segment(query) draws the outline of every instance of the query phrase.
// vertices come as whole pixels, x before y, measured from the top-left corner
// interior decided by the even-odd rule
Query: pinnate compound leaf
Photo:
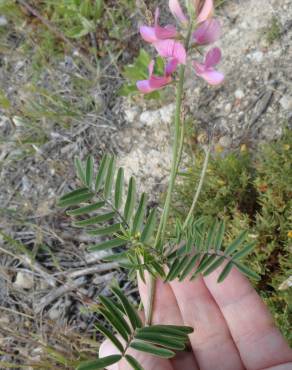
[[[96,245],[91,246],[89,247],[89,251],[95,252],[98,251],[107,250],[113,248],[124,246],[127,242],[123,239],[116,238],[116,239],[109,240]]]
[[[167,349],[158,347],[154,345],[148,343],[137,341],[135,341],[135,340],[131,342],[130,347],[136,349],[136,350],[152,354],[153,355],[164,358],[171,358],[175,356],[175,352]]]
[[[102,325],[97,323],[95,326],[97,329],[99,331],[107,337],[120,352],[123,352],[124,350],[123,346],[116,336],[109,330],[105,327]]]
[[[132,216],[135,205],[136,199],[136,184],[134,176],[133,178],[132,176],[129,182],[129,187],[126,202],[124,212],[124,216],[127,222],[129,222]]]
[[[106,154],[104,154],[101,160],[99,168],[97,173],[95,185],[95,189],[97,192],[100,191],[104,181],[105,175],[106,175],[109,162],[109,156]]]
[[[110,157],[108,166],[106,178],[105,180],[104,195],[105,198],[108,199],[111,193],[112,189],[113,182],[114,178],[115,170],[115,157],[113,156],[111,157]]]
[[[75,157],[74,163],[76,172],[78,176],[82,183],[86,185],[86,176],[85,171],[83,167],[83,165],[79,157]]]
[[[88,361],[83,362],[78,365],[77,370],[92,370],[103,369],[106,367],[114,364],[121,360],[122,356],[123,355],[111,355],[106,357],[94,360]]]
[[[142,243],[146,243],[150,242],[151,238],[152,237],[155,230],[157,217],[156,213],[156,209],[152,209],[147,219],[146,224],[141,235],[141,239]]]
[[[90,188],[91,188],[93,176],[94,166],[93,158],[90,154],[87,158],[86,165],[86,174],[85,172],[86,185]]]
[[[136,311],[127,298],[124,294],[119,288],[115,287],[112,288],[113,293],[117,296],[120,301],[121,302],[125,312],[126,312],[127,316],[129,319],[133,328],[133,329],[140,328],[143,326],[142,322],[139,316]]]
[[[123,194],[124,178],[124,170],[123,168],[119,168],[116,180],[115,189],[115,195],[114,204],[116,209],[118,209],[121,207],[123,198]]]
[[[224,253],[226,255],[231,255],[245,240],[247,236],[247,231],[243,231],[226,249]]]
[[[128,354],[126,354],[125,357],[127,361],[132,367],[135,370],[144,370],[144,369],[135,358]]]

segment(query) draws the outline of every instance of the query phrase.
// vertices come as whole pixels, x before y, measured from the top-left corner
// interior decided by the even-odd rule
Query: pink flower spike
[[[186,51],[184,47],[180,42],[174,40],[170,40],[169,39],[165,40],[161,40],[154,43],[154,47],[155,47],[159,55],[165,58],[172,58],[177,59],[179,65],[180,64],[185,64],[186,62]]]
[[[171,25],[168,25],[164,27],[161,27],[159,24],[159,14],[160,16],[159,8],[157,8],[155,12],[155,23],[154,28],[157,39],[168,39],[175,38],[177,34],[177,32],[175,26]]]
[[[201,23],[208,19],[213,14],[214,8],[213,0],[204,0],[204,4],[202,6],[200,10],[197,5],[201,3],[201,1],[195,0],[195,5],[197,10],[199,10],[197,18],[197,23]]]
[[[213,18],[209,19],[208,19],[201,24],[193,34],[193,37],[196,44],[203,45],[211,44],[218,40],[221,34],[221,26],[219,21]]]
[[[160,89],[170,83],[172,79],[171,76],[166,75],[162,76],[155,76],[153,75],[154,65],[154,61],[152,60],[149,65],[148,67],[149,73],[149,79],[147,80],[143,80],[137,81],[136,85],[139,90],[143,93],[147,94]]]
[[[204,63],[199,63],[195,61],[194,60],[193,64],[196,74],[204,79],[211,85],[217,85],[221,84],[224,80],[224,75],[220,72],[216,71],[213,67],[218,64],[221,58],[221,52],[219,48],[212,48],[207,54]]]
[[[180,5],[179,1],[177,0],[169,0],[169,8],[174,17],[178,19],[179,21],[183,23],[187,23],[188,21],[187,17],[184,14]]]

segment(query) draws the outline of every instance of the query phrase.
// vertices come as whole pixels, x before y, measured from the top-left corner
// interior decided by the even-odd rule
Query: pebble
[[[243,91],[244,90],[238,89],[237,89],[234,94],[237,100],[238,99],[242,99],[245,95]]]
[[[15,287],[20,288],[26,289],[28,290],[32,288],[34,284],[34,279],[32,274],[24,272],[18,272],[16,276],[16,281],[15,279],[14,285]]]
[[[258,63],[262,62],[264,56],[263,52],[259,51],[256,51],[246,56],[249,58],[249,59]]]
[[[232,108],[232,104],[231,103],[227,103],[225,106],[224,110],[226,114],[229,114],[231,112]]]
[[[292,110],[292,96],[284,95],[280,100],[279,102],[281,106],[284,110],[288,110],[286,111]]]

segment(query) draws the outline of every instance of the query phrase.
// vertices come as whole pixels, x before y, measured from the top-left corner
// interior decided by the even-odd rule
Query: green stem
[[[204,181],[208,165],[210,153],[210,147],[207,148],[205,158],[198,186],[195,194],[193,200],[191,207],[183,225],[183,230],[187,226],[192,216],[202,188]]]
[[[174,123],[174,133],[173,152],[169,184],[163,210],[155,240],[156,248],[159,242],[162,246],[164,240],[168,218],[169,216],[171,200],[180,159],[183,146],[184,134],[183,128],[181,127],[181,111],[182,105],[185,74],[185,65],[181,65],[179,69],[179,79],[176,94],[176,105]],[[155,278],[151,274],[148,286],[148,304],[145,313],[147,325],[151,325],[153,312],[156,282]],[[193,26],[192,21],[189,26],[187,36],[185,42],[185,48],[188,52]]]

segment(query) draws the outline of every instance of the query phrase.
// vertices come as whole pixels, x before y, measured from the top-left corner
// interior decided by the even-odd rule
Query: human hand
[[[216,271],[205,278],[199,277],[191,282],[186,280],[182,283],[175,281],[165,285],[162,281],[157,281],[154,305],[153,324],[168,324],[193,326],[194,332],[189,336],[191,347],[188,352],[178,352],[177,356],[170,360],[166,360],[134,350],[129,351],[141,364],[145,370],[251,370],[292,370],[292,351],[275,325],[271,316],[263,302],[246,278],[234,268],[227,278],[221,283],[216,283],[220,271]],[[118,353],[110,342],[106,341],[100,347],[100,358]],[[139,289],[143,303],[147,307],[147,286],[139,280]],[[107,370],[129,370],[129,365],[122,360],[120,363],[110,366]]]

